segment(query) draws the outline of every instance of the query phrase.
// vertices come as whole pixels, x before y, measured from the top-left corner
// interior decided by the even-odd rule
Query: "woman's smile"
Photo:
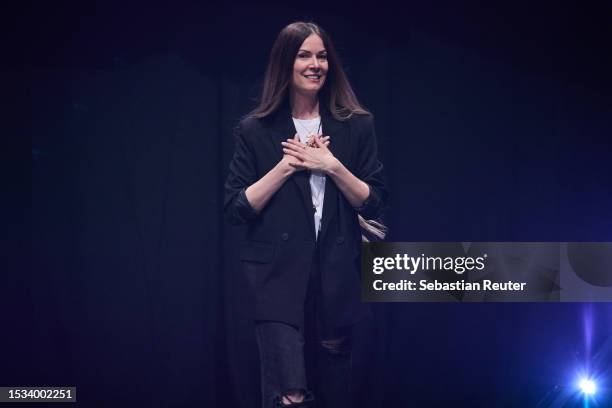
[[[321,75],[319,74],[306,74],[305,77],[314,82],[319,82],[321,77]]]

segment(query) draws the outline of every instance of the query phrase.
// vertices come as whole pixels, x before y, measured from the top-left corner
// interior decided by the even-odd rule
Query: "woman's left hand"
[[[290,139],[282,143],[284,153],[293,156],[301,161],[298,163],[289,163],[293,166],[299,169],[318,171],[325,173],[333,172],[338,166],[339,162],[327,147],[329,143],[326,138],[321,137],[318,135],[314,135],[314,147],[307,146],[296,140]]]

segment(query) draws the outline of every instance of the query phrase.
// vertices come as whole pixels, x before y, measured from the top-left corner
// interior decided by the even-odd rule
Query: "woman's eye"
[[[297,57],[302,59],[306,59],[311,58],[311,54],[298,54]],[[325,60],[327,59],[327,54],[322,54],[317,56],[318,59]]]

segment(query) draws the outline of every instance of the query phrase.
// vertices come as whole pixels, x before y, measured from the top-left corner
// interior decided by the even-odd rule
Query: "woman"
[[[360,221],[368,233],[381,236],[380,224],[362,221],[379,216],[387,198],[382,165],[378,160],[372,115],[360,106],[343,71],[331,41],[324,31],[313,23],[295,22],[281,30],[272,49],[259,106],[240,122],[236,129],[236,146],[225,187],[224,213],[233,224],[248,224],[247,236],[240,249],[242,265],[254,295],[252,311],[260,354],[263,406],[307,406],[315,398],[308,384],[316,391],[317,406],[338,408],[349,405],[351,327],[369,314],[368,306],[360,302],[359,263],[361,234]],[[317,339],[313,358],[304,359],[304,334]]]

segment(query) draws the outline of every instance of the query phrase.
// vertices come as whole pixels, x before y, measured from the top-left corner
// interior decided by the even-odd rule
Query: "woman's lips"
[[[320,82],[321,75],[315,75],[309,76],[311,75],[304,75],[307,79],[313,82]]]

